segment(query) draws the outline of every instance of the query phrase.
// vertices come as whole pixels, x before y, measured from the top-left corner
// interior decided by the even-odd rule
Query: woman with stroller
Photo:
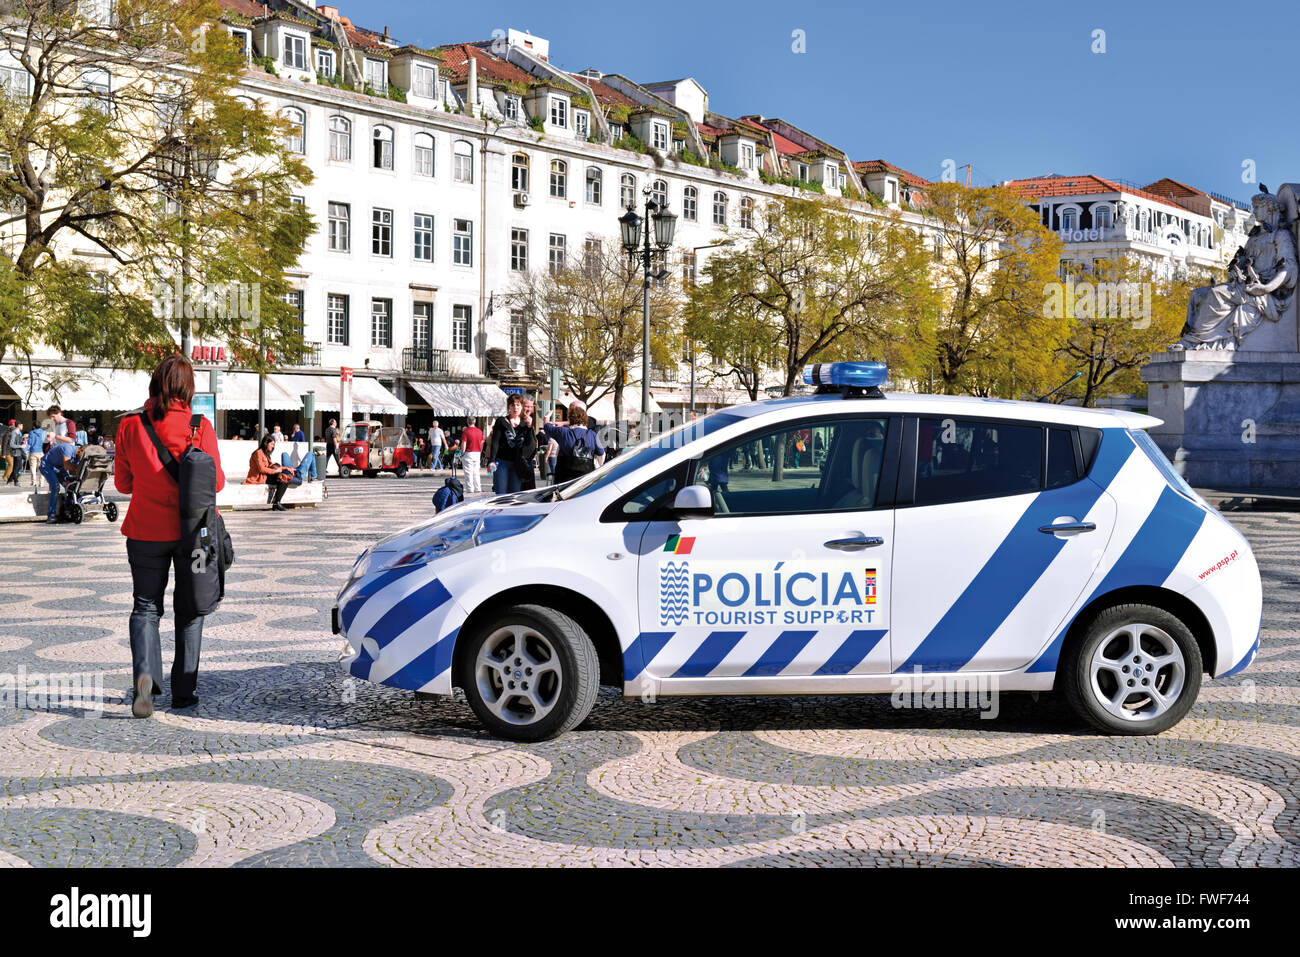
[[[153,713],[153,697],[161,693],[162,668],[159,625],[170,568],[176,568],[179,583],[182,567],[192,560],[181,540],[179,488],[163,463],[148,430],[150,426],[165,450],[178,458],[191,443],[216,461],[216,491],[225,487],[216,435],[209,421],[203,417],[197,430],[191,429],[191,404],[195,386],[192,364],[182,355],[171,355],[164,358],[153,373],[142,413],[123,418],[116,437],[114,480],[117,490],[132,497],[122,525],[132,577],[133,603],[129,628],[133,667],[133,715],[143,719]],[[195,706],[203,617],[194,611],[192,598],[179,588],[174,597],[176,649],[171,675],[172,707],[178,709]]]

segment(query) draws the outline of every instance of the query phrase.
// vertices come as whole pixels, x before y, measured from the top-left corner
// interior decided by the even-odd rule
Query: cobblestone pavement
[[[650,704],[605,693],[587,723],[557,742],[521,747],[485,735],[462,698],[432,700],[345,679],[336,665],[340,640],[329,632],[329,609],[355,555],[370,540],[429,513],[434,479],[414,475],[332,482],[326,507],[283,514],[244,511],[228,517],[238,552],[226,602],[206,623],[197,709],[173,713],[165,693],[153,720],[130,719],[127,620],[131,599],[123,536],[101,520],[81,526],[0,525],[0,675],[62,675],[102,681],[108,701],[99,717],[29,698],[0,710],[0,865],[370,865],[479,864],[994,866],[1051,864],[1185,866],[1300,864],[1300,567],[1300,513],[1233,513],[1262,563],[1267,601],[1261,657],[1245,675],[1206,684],[1190,718],[1159,738],[1107,738],[1084,732],[1055,696],[1005,695],[995,721],[971,711],[895,710],[887,697],[666,699]],[[170,623],[163,632],[165,663],[170,661]]]

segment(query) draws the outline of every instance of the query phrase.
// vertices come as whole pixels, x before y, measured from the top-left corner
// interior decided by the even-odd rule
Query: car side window
[[[677,491],[679,484],[677,472],[662,477],[644,486],[622,502],[620,512],[626,519],[634,519],[642,516],[658,503]]]
[[[1043,429],[1039,426],[932,417],[919,419],[914,504],[929,505],[1038,492],[1042,486],[1043,450]]]
[[[1049,428],[1048,433],[1047,470],[1046,488],[1050,489],[1063,487],[1078,481],[1079,477],[1076,461],[1073,434],[1071,430],[1060,428]]]
[[[787,423],[708,452],[701,457],[696,468],[695,483],[711,488],[716,515],[790,514],[869,509],[875,507],[883,464],[888,418],[843,418],[819,421]]]

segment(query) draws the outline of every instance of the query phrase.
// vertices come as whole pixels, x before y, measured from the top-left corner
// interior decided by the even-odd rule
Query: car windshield
[[[604,487],[637,470],[671,451],[682,447],[736,422],[743,421],[744,417],[725,409],[695,421],[685,423],[659,436],[628,449],[599,468],[559,488],[555,494],[558,499],[567,500]]]

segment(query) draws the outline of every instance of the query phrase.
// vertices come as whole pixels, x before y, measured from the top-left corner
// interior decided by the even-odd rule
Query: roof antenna
[[[1064,382],[1048,393],[1038,398],[1036,402],[1043,402],[1078,378],[1083,374],[1081,370],[1076,372]]]

